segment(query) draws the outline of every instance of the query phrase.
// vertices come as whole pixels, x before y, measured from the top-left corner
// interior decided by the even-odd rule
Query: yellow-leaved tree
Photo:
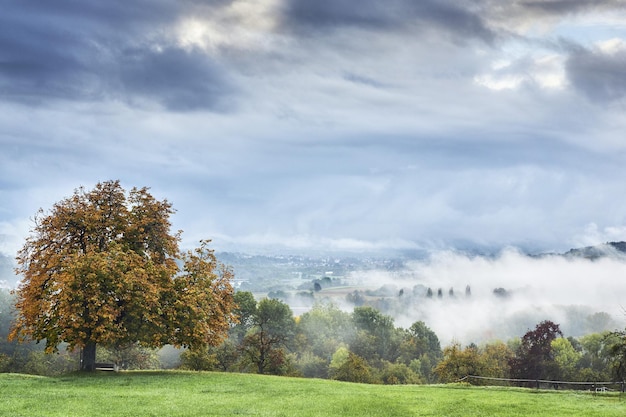
[[[169,344],[197,349],[220,343],[225,338],[232,315],[233,302],[232,271],[217,260],[206,240],[195,250],[183,253],[179,250],[180,232],[171,233],[170,215],[174,212],[169,202],[156,200],[146,188],[134,188],[127,192],[121,187],[119,180],[97,183],[93,190],[77,189],[72,196],[55,204],[49,212],[39,211],[30,235],[17,256],[18,265],[17,272],[23,277],[16,293],[18,315],[10,335],[10,339],[45,341],[48,353],[56,351],[60,343],[68,343],[68,349],[82,348],[81,370],[95,370],[96,346],[121,347],[137,342],[147,347],[158,347]]]

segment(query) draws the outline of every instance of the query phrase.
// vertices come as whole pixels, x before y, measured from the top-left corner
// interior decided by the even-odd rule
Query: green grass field
[[[626,415],[626,397],[616,393],[597,394],[569,391],[540,391],[523,389],[478,387],[455,385],[417,386],[391,386],[352,384],[333,381],[240,374],[173,372],[139,372],[99,373],[92,375],[72,375],[54,378],[0,373],[0,416],[12,417],[61,416],[169,416],[223,416],[242,415],[265,416],[466,416],[566,416],[605,417]]]

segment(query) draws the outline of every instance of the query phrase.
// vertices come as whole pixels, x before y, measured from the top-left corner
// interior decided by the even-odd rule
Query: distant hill
[[[563,256],[584,258],[592,260],[606,257],[621,258],[626,259],[626,242],[621,241],[619,242],[608,242],[600,245],[571,249],[567,252],[563,254]]]

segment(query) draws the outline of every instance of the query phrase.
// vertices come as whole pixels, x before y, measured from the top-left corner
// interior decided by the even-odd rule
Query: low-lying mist
[[[577,336],[605,330],[623,329],[626,324],[625,308],[626,302],[626,261],[615,258],[590,259],[558,256],[530,257],[513,250],[507,250],[494,257],[470,256],[454,252],[439,252],[422,261],[411,261],[403,272],[374,271],[353,273],[350,278],[358,285],[372,288],[384,286],[397,289],[397,303],[385,313],[394,317],[397,326],[408,328],[413,322],[421,320],[436,332],[444,346],[455,340],[463,344],[518,338],[542,320],[551,320],[560,325],[565,336]],[[429,287],[432,291],[432,298],[425,293]]]

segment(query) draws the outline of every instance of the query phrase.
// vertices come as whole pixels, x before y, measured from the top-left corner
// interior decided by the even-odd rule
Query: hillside
[[[622,241],[618,242],[610,242],[600,245],[571,249],[562,255],[568,257],[579,257],[593,260],[606,257],[624,258],[626,261],[626,242]]]
[[[0,374],[0,391],[4,394],[0,405],[0,415],[37,417],[106,416],[216,416],[239,415],[274,416],[359,416],[399,416],[505,416],[509,417],[548,416],[555,417],[564,416],[609,417],[626,415],[626,403],[619,393],[598,394],[586,392],[522,389],[498,387],[473,387],[455,384],[451,385],[423,386],[409,385],[400,386],[364,385],[314,379],[301,379],[244,374],[187,372],[123,372],[89,375],[70,375],[58,378],[37,377],[14,374]]]

